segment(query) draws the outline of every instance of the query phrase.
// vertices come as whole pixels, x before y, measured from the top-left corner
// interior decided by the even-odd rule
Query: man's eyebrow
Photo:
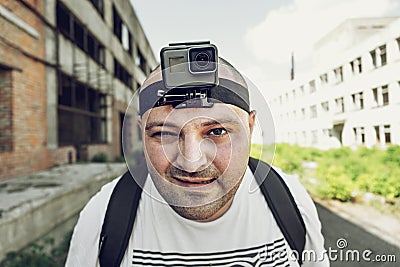
[[[171,127],[178,128],[178,126],[171,123],[165,122],[160,122],[154,121],[156,122],[152,122],[146,123],[145,131],[147,131],[154,127]]]
[[[227,119],[223,119],[213,120],[201,123],[200,125],[203,126],[210,126],[224,124],[229,124],[240,125],[242,124],[240,120],[234,119],[230,119],[231,118]]]

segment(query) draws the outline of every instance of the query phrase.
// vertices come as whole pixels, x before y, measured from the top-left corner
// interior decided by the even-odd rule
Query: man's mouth
[[[214,177],[208,178],[202,178],[184,177],[173,177],[177,184],[181,186],[188,187],[192,187],[206,185],[211,183],[218,179]]]

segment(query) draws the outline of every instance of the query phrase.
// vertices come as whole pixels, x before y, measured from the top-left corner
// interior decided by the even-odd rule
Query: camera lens
[[[198,67],[203,68],[208,67],[206,66],[210,63],[210,59],[208,54],[204,52],[201,52],[197,54],[195,58],[195,62]]]
[[[190,48],[188,53],[189,55],[189,61],[190,63],[189,68],[191,73],[202,74],[210,72],[215,72],[217,68],[216,69],[217,56],[217,52],[215,48],[210,46],[207,46],[203,47],[198,47]]]

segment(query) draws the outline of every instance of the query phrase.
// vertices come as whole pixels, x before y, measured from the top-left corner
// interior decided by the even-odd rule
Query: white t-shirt
[[[157,199],[161,198],[149,176],[146,182],[145,188],[140,201],[132,234],[124,257],[120,266],[126,267],[139,266],[298,266],[297,262],[277,224],[260,190],[250,190],[250,184],[254,177],[249,167],[228,211],[222,217],[210,222],[196,222],[183,218],[173,211],[171,207],[154,199],[151,195],[157,195]],[[99,266],[98,257],[98,249],[99,239],[107,205],[118,178],[103,187],[101,191],[94,196],[83,210],[74,231],[67,260],[66,266]],[[313,250],[319,259],[306,262],[302,266],[329,266],[328,259],[320,260],[324,250],[320,224],[315,207],[311,199],[296,177],[284,175],[278,168],[279,173],[285,180],[297,203],[307,229],[305,250]]]

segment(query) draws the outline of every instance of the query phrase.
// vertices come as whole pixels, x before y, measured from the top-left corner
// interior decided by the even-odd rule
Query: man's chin
[[[221,197],[208,203],[200,205],[196,205],[192,201],[191,205],[184,206],[170,205],[173,210],[182,217],[190,220],[203,222],[212,221],[218,218],[224,214],[229,208],[231,204],[236,193],[240,183],[237,184],[237,185]],[[197,199],[204,203],[204,199]]]
[[[217,203],[213,202],[215,203],[205,204],[207,205],[189,207],[171,206],[174,211],[179,215],[184,218],[187,219],[194,221],[211,221],[214,216],[215,218],[215,214],[224,206],[223,203]]]

